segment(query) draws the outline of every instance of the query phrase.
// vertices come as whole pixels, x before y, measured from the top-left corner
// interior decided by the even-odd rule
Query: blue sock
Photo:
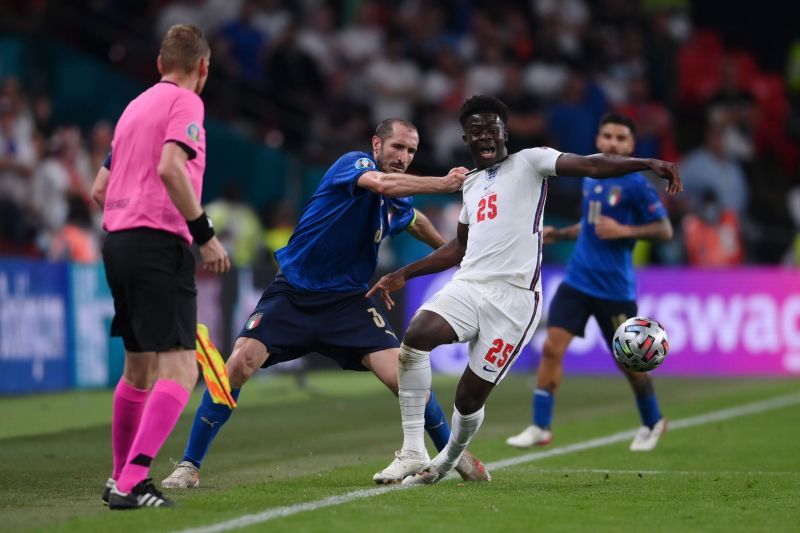
[[[207,389],[196,413],[183,459],[190,462],[199,468],[213,440],[222,426],[231,416],[232,410],[224,404],[214,404]],[[231,395],[237,401],[241,389],[231,389]]]
[[[636,399],[637,406],[641,417],[642,424],[651,428],[662,418],[655,393],[651,393],[644,396],[637,396]]]
[[[547,390],[538,388],[535,389],[532,401],[533,424],[543,429],[549,429],[552,421],[554,405],[554,394]]]
[[[431,390],[429,399],[425,407],[425,429],[432,440],[437,450],[440,451],[446,446],[450,436],[450,427],[440,405],[437,400],[433,390]]]

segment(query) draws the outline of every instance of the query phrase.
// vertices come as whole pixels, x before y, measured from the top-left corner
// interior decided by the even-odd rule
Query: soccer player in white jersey
[[[522,349],[529,341],[541,316],[542,215],[546,198],[548,178],[554,176],[606,178],[648,169],[669,182],[667,190],[672,195],[683,189],[676,165],[665,161],[599,154],[584,156],[559,152],[551,148],[531,148],[509,155],[506,148],[508,108],[496,97],[475,94],[461,108],[459,118],[464,131],[463,139],[471,153],[477,169],[463,185],[463,204],[456,238],[426,257],[381,278],[366,295],[370,296],[380,290],[387,307],[392,308],[391,292],[404,286],[407,279],[444,270],[460,264],[461,268],[449,283],[420,308],[413,318],[402,342],[398,370],[399,396],[404,441],[393,462],[373,477],[379,483],[429,484],[437,482],[453,469],[463,451],[479,429],[484,417],[484,405],[493,388],[502,380]],[[469,342],[469,362],[457,386],[450,439],[444,449],[431,461],[424,444],[424,412],[426,396],[431,385],[430,351],[441,344]]]

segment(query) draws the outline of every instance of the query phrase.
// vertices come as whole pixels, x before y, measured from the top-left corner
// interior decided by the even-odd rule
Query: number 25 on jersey
[[[481,198],[478,205],[477,220],[478,223],[482,222],[487,219],[494,219],[497,215],[498,211],[496,203],[497,198],[497,194],[494,193]]]

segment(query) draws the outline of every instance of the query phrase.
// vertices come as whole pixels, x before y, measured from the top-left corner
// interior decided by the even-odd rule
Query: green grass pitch
[[[379,531],[383,533],[421,531],[800,531],[800,403],[669,431],[653,453],[629,453],[628,439],[607,445],[545,457],[493,471],[491,484],[465,484],[452,479],[435,486],[379,492],[370,477],[387,463],[401,440],[397,400],[370,375],[338,372],[311,373],[308,390],[298,390],[288,375],[253,380],[242,392],[240,406],[215,443],[201,472],[201,487],[195,491],[171,491],[177,508],[113,513],[102,506],[99,495],[111,468],[110,435],[111,392],[77,392],[0,400],[0,531],[172,531],[210,526],[249,515],[260,515],[261,521],[242,529],[253,531]],[[568,376],[557,399],[553,443],[534,452],[558,449],[638,427],[638,419],[631,393],[621,377],[595,378]],[[662,379],[655,377],[663,412],[673,421],[800,392],[798,380]],[[471,447],[487,464],[528,454],[505,446],[504,438],[521,430],[530,418],[530,378],[511,376],[495,391],[487,406],[485,423]],[[171,471],[170,457],[179,460],[200,395],[197,391],[180,422],[153,465],[152,475],[158,482]],[[450,413],[456,379],[436,376],[433,385],[444,408]],[[270,510],[309,502],[309,510],[263,520]],[[319,500],[365,490],[364,495],[347,502],[319,508]]]

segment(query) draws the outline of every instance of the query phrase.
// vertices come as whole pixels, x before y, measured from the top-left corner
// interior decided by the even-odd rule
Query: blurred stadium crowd
[[[695,27],[691,3],[685,0],[544,0],[479,2],[472,0],[343,0],[328,2],[316,0],[152,0],[145,2],[99,0],[64,3],[3,1],[3,31],[31,34],[46,28],[57,38],[141,81],[152,82],[158,40],[172,23],[193,23],[204,29],[212,42],[212,74],[204,96],[207,113],[245,135],[287,152],[293,159],[327,165],[345,151],[366,148],[375,124],[385,117],[405,117],[418,125],[422,143],[412,171],[436,174],[469,160],[461,142],[461,131],[455,117],[463,99],[475,93],[496,94],[509,105],[509,151],[542,145],[582,154],[595,153],[594,136],[600,115],[616,108],[637,121],[637,155],[678,161],[687,192],[667,202],[677,236],[672,243],[636,249],[639,263],[714,266],[800,263],[800,126],[800,44],[780,52],[787,57],[783,71],[767,71],[751,52],[730,47],[716,29]],[[87,191],[109,148],[113,124],[103,121],[85,132],[70,124],[55,124],[46,83],[35,78],[27,87],[11,76],[0,83],[0,253],[96,262],[101,238],[98,212]],[[267,206],[249,205],[231,185],[207,206],[240,268],[250,265],[287,241],[303,199]],[[580,180],[560,179],[552,182],[545,222],[561,225],[576,221],[580,212]],[[459,209],[453,197],[426,204],[425,209],[446,237],[453,234]],[[390,250],[388,264],[408,259]],[[565,261],[568,252],[550,254],[551,262]]]

